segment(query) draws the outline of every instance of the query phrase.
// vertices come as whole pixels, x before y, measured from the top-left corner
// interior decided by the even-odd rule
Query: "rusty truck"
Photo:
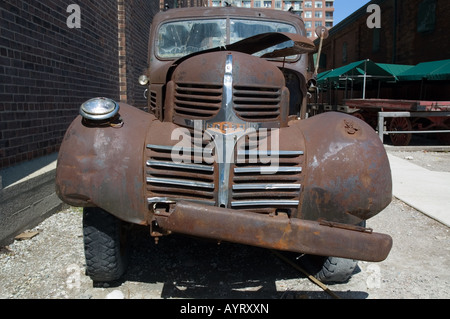
[[[304,23],[298,15],[286,11],[229,7],[197,7],[166,10],[156,14],[150,26],[148,67],[139,80],[148,102],[145,110],[105,97],[94,97],[80,106],[80,114],[68,127],[58,155],[56,178],[57,195],[67,204],[83,208],[83,223],[86,272],[94,281],[114,281],[124,274],[127,266],[126,239],[132,225],[148,226],[150,235],[158,239],[173,233],[266,248],[271,250],[299,253],[323,258],[323,266],[315,275],[324,282],[342,282],[348,279],[358,260],[379,262],[387,258],[392,246],[392,237],[365,227],[365,222],[388,206],[392,199],[391,171],[385,149],[373,129],[358,118],[335,111],[307,118],[305,110],[308,91],[314,84],[314,72],[308,69],[307,53],[317,50],[306,36]]]

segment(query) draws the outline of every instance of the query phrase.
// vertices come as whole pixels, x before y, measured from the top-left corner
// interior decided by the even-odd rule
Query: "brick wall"
[[[68,126],[77,115],[80,104],[91,97],[104,96],[120,100],[119,79],[118,34],[118,2],[110,0],[82,1],[70,0],[23,1],[15,0],[1,0],[0,5],[0,169],[28,160],[58,151],[61,141]],[[130,30],[126,30],[130,50],[127,54],[128,71],[126,83],[137,82],[136,74],[146,67],[149,22],[160,4],[156,1],[131,0],[126,2],[131,11],[128,15]],[[79,4],[81,11],[81,28],[69,28],[66,23],[71,13],[66,12],[69,4]],[[143,103],[137,97],[144,91],[130,84],[127,91],[128,102]]]
[[[128,1],[125,1],[126,30],[125,34],[126,40],[126,67],[127,89],[127,102],[132,105],[141,108],[147,107],[147,102],[144,96],[145,87],[141,86],[138,82],[139,75],[142,75],[148,66],[148,45],[150,26],[153,17],[159,10],[159,5],[157,1],[139,0]]]

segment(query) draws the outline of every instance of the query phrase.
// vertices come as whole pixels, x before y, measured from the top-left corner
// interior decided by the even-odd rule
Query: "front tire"
[[[95,282],[107,282],[117,280],[123,275],[127,267],[128,261],[127,228],[127,224],[109,213],[98,207],[89,207],[83,209],[83,234],[86,265],[86,274]]]
[[[324,283],[344,283],[348,281],[351,277],[356,267],[358,262],[357,260],[349,259],[334,257],[328,257],[325,261],[320,271],[316,273],[315,277]]]

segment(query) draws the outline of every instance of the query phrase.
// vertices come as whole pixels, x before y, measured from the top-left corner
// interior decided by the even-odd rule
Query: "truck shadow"
[[[218,243],[214,241],[178,235],[172,235],[161,238],[157,245],[148,233],[148,228],[137,227],[131,239],[130,260],[128,270],[118,285],[126,281],[131,281],[149,283],[163,283],[161,298],[169,298],[220,299],[224,298],[247,299],[328,299],[333,298],[307,279],[303,274],[274,255],[270,250],[254,247],[230,243]],[[367,298],[368,293],[360,291],[335,292],[340,298],[357,299]],[[296,261],[302,267],[301,258],[296,260],[294,254],[287,254],[288,257]],[[311,290],[305,289],[298,289],[298,287],[311,287]]]

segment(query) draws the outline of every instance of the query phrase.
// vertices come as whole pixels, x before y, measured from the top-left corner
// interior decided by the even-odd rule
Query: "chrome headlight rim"
[[[90,120],[96,121],[100,121],[107,120],[113,118],[118,114],[119,108],[119,104],[115,101],[111,99],[104,97],[97,97],[89,100],[83,103],[80,108],[80,115],[84,118]]]

